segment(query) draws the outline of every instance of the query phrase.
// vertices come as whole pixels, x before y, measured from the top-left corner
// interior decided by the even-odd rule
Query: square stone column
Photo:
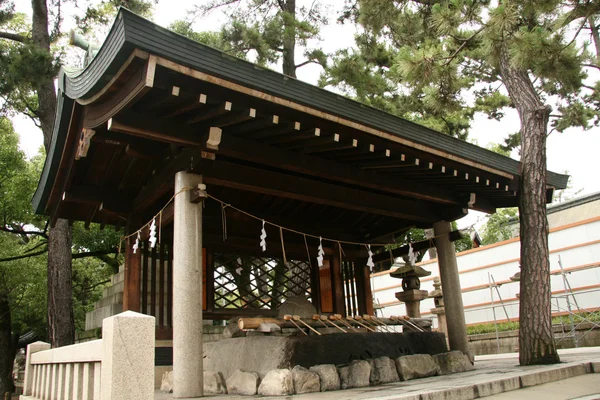
[[[202,253],[202,203],[190,203],[190,191],[180,192],[186,188],[197,188],[202,182],[202,176],[183,171],[175,175],[174,223],[173,270],[173,398],[193,398],[203,396],[203,343],[202,336],[203,332],[202,317],[203,309],[202,302],[203,298],[202,283],[203,260]]]
[[[97,363],[94,367],[93,374],[87,379],[93,379],[94,399],[99,398],[95,395],[100,392],[100,400],[141,400],[152,399],[154,392],[155,323],[154,317],[137,313],[132,311],[127,311],[103,320],[102,337],[103,356],[101,366]],[[85,382],[86,366],[84,365],[84,375],[83,382]],[[97,368],[101,367],[101,374]],[[84,394],[86,389],[84,384]]]
[[[460,350],[465,354],[469,354],[468,346],[468,342],[460,282],[455,249],[454,243],[451,242],[448,234],[451,230],[451,226],[449,222],[445,221],[440,221],[433,224],[436,245],[438,256],[438,261],[443,292],[443,297],[445,308],[448,339],[450,350]]]

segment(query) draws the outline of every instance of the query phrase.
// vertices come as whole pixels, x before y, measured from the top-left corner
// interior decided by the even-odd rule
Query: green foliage
[[[502,120],[505,108],[515,106],[502,88],[504,78],[500,72],[501,55],[504,51],[512,68],[527,71],[533,78],[532,83],[541,100],[552,102],[556,111],[551,116],[551,127],[560,132],[574,126],[586,129],[599,123],[598,83],[591,85],[585,67],[598,69],[598,55],[589,53],[583,36],[590,24],[588,16],[600,14],[600,6],[575,3],[564,4],[554,0],[511,1],[498,3],[451,0],[439,2],[425,2],[405,0],[360,0],[346,8],[341,18],[344,22],[351,20],[364,28],[356,37],[355,48],[338,50],[320,80],[320,86],[334,86],[360,101],[465,140],[475,112],[483,112],[491,119]],[[521,134],[513,134],[506,139],[505,149],[510,150],[518,146]],[[466,101],[464,95],[467,90],[475,94],[475,101]]]
[[[247,52],[234,48],[228,40],[224,38],[222,31],[216,32],[204,31],[206,32],[197,32],[192,29],[192,24],[187,21],[180,20],[172,23],[169,27],[169,29],[191,39],[206,45],[225,52],[239,58],[246,59]]]
[[[486,216],[487,222],[483,228],[482,241],[482,245],[487,245],[513,238],[513,230],[517,225],[518,221],[517,216],[518,212],[517,208],[503,208],[505,209],[500,209],[495,213]]]
[[[75,20],[79,30],[84,34],[90,33],[91,31],[99,26],[106,26],[110,24],[117,12],[119,7],[123,7],[137,14],[147,18],[152,17],[153,6],[159,0],[104,0],[97,4],[87,7],[83,16],[75,16]]]
[[[44,155],[39,155],[30,160],[26,159],[24,153],[18,149],[19,138],[8,119],[0,117],[0,229],[0,292],[8,295],[11,310],[14,332],[21,332],[35,330],[41,337],[45,337],[46,327],[46,307],[47,285],[46,280],[47,250],[47,237],[44,231],[46,220],[34,214],[30,201],[37,186],[43,163]],[[72,281],[73,287],[75,321],[77,329],[84,329],[85,313],[91,310],[94,302],[100,298],[103,289],[110,276],[122,261],[122,257],[115,254],[121,234],[113,229],[102,229],[93,223],[87,231],[81,223],[76,223],[73,230],[73,246],[74,256]],[[78,257],[92,252],[96,257]]]
[[[511,321],[509,322],[501,322],[497,324],[491,323],[486,323],[467,326],[467,334],[471,335],[492,333],[496,333],[496,325],[499,332],[510,331],[517,331],[519,328],[519,321]],[[600,321],[600,314],[586,313],[575,313],[573,316],[574,325],[582,322],[586,319],[592,322],[596,322]],[[567,327],[570,327],[571,321],[569,315],[564,315],[560,316],[556,316],[552,318],[552,324],[555,325],[563,324]]]
[[[515,321],[511,321],[509,322],[502,322],[497,324],[491,323],[487,323],[467,326],[467,334],[470,335],[483,334],[492,333],[496,332],[496,325],[499,332],[510,331],[515,331],[519,329],[519,323]]]
[[[204,43],[203,39],[208,39],[214,43],[207,43],[231,54],[245,58],[252,55],[256,63],[265,66],[270,66],[282,60],[283,64],[283,73],[295,77],[296,68],[311,63],[318,63],[323,65],[327,61],[324,53],[319,49],[306,49],[308,39],[318,39],[319,26],[328,22],[318,1],[313,2],[310,7],[297,7],[294,2],[287,0],[216,0],[196,7],[189,17],[193,20],[197,16],[205,16],[217,10],[221,11],[227,15],[229,20],[222,28],[218,35],[212,34],[208,37],[195,39]],[[306,60],[298,64],[295,61],[295,49],[297,45],[305,47],[304,56]],[[185,36],[192,37],[199,35],[190,31]],[[181,25],[181,21],[176,24]]]

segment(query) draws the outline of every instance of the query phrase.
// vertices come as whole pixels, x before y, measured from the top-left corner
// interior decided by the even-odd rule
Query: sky
[[[562,133],[554,132],[549,135],[547,142],[547,166],[549,170],[560,173],[568,172],[571,176],[570,183],[575,190],[581,190],[581,195],[600,191],[600,180],[596,163],[600,146],[600,128],[593,128],[587,131],[573,128]],[[469,134],[470,140],[483,147],[503,141],[509,133],[518,132],[520,123],[516,110],[507,110],[506,115],[501,122],[489,120],[483,115],[476,116]],[[352,46],[356,28],[349,24],[341,25],[336,22],[335,12],[343,2],[339,0],[320,0],[329,11],[330,23],[321,30],[321,46],[325,52],[332,52],[338,49]],[[173,21],[186,18],[187,10],[204,0],[187,0],[169,1],[161,0],[154,10],[154,22],[166,27]],[[42,145],[42,134],[29,119],[23,116],[12,119],[17,131],[21,136],[21,147],[29,157],[34,156]],[[217,30],[226,19],[221,12],[217,11],[205,18],[195,20],[195,30]],[[298,79],[314,84],[318,81],[321,68],[313,64],[298,69]],[[461,228],[483,220],[483,213],[471,212],[469,216],[458,222]],[[72,14],[75,10],[63,9],[65,17],[64,30],[74,28]],[[17,11],[31,14],[30,2],[16,1]],[[312,1],[298,0],[299,5],[310,5]]]

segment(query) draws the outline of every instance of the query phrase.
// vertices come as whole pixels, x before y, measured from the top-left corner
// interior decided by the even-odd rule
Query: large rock
[[[386,383],[395,382],[399,381],[399,378],[395,362],[388,357],[381,357],[369,360],[371,369],[370,376],[370,381],[371,385],[377,385]]]
[[[220,372],[208,371],[204,371],[203,374],[204,382],[203,380],[204,390],[204,394],[227,394],[227,389],[225,383],[224,377]]]
[[[294,296],[289,298],[277,308],[277,317],[282,317],[285,315],[297,315],[303,318],[311,319],[316,312],[314,305],[304,296]]]
[[[173,371],[168,371],[163,374],[161,384],[160,391],[167,393],[172,393],[173,391]]]
[[[324,364],[310,367],[309,370],[310,371],[317,373],[320,379],[320,387],[322,392],[334,390],[339,390],[341,386],[340,380],[336,366],[332,364]]]
[[[416,355],[411,355],[399,357],[395,361],[400,380],[404,381],[412,379],[438,375],[440,372],[438,364],[434,360],[432,356],[428,354],[418,354]]]
[[[223,338],[225,339],[241,337],[245,337],[247,333],[246,332],[239,329],[238,324],[238,320],[242,317],[235,317],[228,320],[227,324],[222,333]]]
[[[433,357],[435,361],[440,367],[441,375],[443,375],[474,370],[475,369],[468,357],[468,356],[457,350],[453,351],[434,355]]]
[[[345,389],[363,387],[369,386],[370,382],[371,367],[368,361],[362,360],[356,360],[345,366],[338,367],[338,371],[341,383],[341,389]]]
[[[260,384],[258,390],[258,394],[264,396],[279,396],[292,395],[294,392],[294,385],[291,371],[287,369],[276,369],[268,372]]]
[[[226,386],[229,394],[252,395],[256,395],[259,384],[260,379],[258,374],[254,372],[244,372],[240,370],[236,370],[226,381]]]
[[[296,366],[292,369],[292,373],[294,389],[295,394],[299,394],[308,393],[318,392],[321,390],[320,379],[319,375],[315,372],[310,371],[302,366]]]

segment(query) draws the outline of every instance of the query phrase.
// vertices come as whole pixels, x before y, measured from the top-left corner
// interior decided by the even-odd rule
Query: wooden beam
[[[435,222],[441,218],[431,211],[426,203],[392,197],[300,177],[291,177],[290,175],[252,167],[239,165],[219,160],[211,163],[203,162],[198,171],[204,176],[206,185],[216,185],[230,188],[271,195],[319,204],[349,209],[379,215],[384,215],[404,220],[427,222]]]
[[[127,111],[117,115],[108,121],[108,130],[166,143],[187,146],[196,146],[200,145],[201,136],[200,132],[206,129],[196,130],[186,127],[174,127],[173,124],[166,120],[145,117],[132,111]]]
[[[303,174],[342,183],[354,185],[389,193],[446,204],[462,204],[462,202],[449,191],[435,187],[417,183],[399,178],[390,178],[372,171],[366,171],[347,165],[328,160],[284,150],[236,137],[224,136],[220,145],[219,153],[226,156]]]
[[[384,251],[380,253],[373,256],[373,262],[380,262],[390,260],[390,258],[397,258],[402,256],[408,254],[409,250],[409,246],[405,245],[397,248],[391,251]],[[419,251],[428,249],[435,246],[434,239],[429,239],[421,241],[412,243],[411,244],[413,251]],[[449,233],[450,241],[455,241],[461,239],[462,235],[461,235],[460,231],[453,231]]]

